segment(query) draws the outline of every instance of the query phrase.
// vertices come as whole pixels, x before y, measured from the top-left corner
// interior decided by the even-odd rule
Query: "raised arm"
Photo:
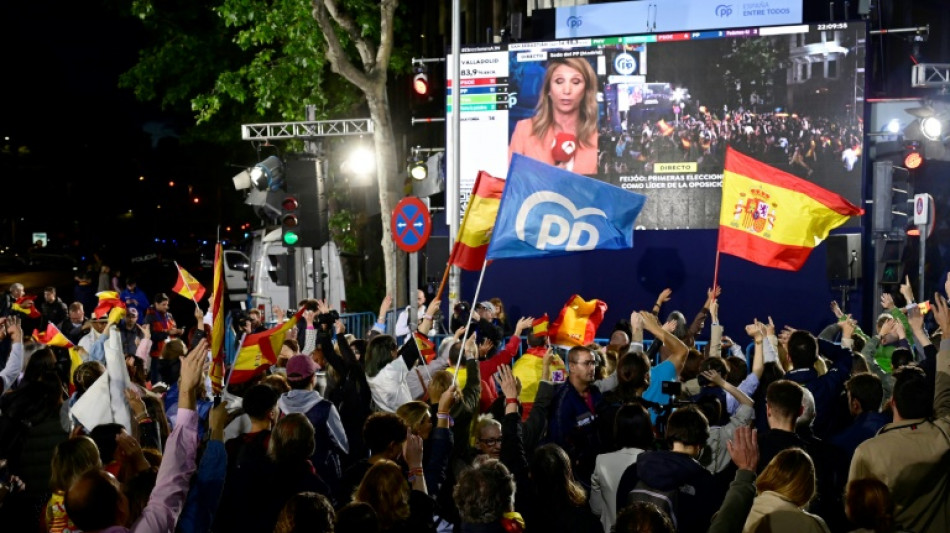
[[[640,314],[643,319],[644,328],[652,334],[657,339],[662,341],[669,351],[669,355],[668,359],[675,367],[677,376],[681,373],[687,357],[688,349],[686,345],[679,339],[660,325],[655,314],[641,310]]]
[[[718,301],[714,299],[709,306],[710,316],[712,321],[710,331],[710,338],[708,354],[709,357],[721,357],[723,328],[719,321],[718,306]]]
[[[420,321],[417,330],[426,336],[432,327],[435,314],[439,311],[441,304],[441,300],[436,299],[429,303],[424,316],[420,317]]]
[[[738,401],[740,405],[753,406],[753,400],[746,394],[733,385],[728,382],[715,370],[709,370],[702,372],[702,375],[711,382],[718,386],[734,397]]]
[[[658,316],[663,304],[669,301],[673,290],[669,288],[665,288],[658,296],[655,304],[652,309],[652,314]]]
[[[936,381],[934,401],[934,416],[945,421],[950,417],[950,339],[942,339],[940,349],[937,354],[936,369]],[[945,298],[936,292],[934,297],[935,301],[934,310],[935,319],[943,332],[950,332],[950,309]]]
[[[754,351],[751,372],[761,379],[764,368],[764,354],[766,339],[766,331],[764,325],[756,319],[753,324],[746,325],[745,329],[747,334],[754,339]]]

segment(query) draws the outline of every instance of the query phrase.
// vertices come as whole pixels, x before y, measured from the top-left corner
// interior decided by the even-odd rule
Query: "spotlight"
[[[427,177],[428,171],[427,165],[425,160],[421,158],[418,147],[411,149],[411,153],[408,159],[408,172],[411,178],[418,181],[423,180]]]
[[[268,189],[275,191],[283,187],[283,162],[276,156],[269,156],[268,158],[254,166],[249,172],[250,181],[257,189],[262,191]]]
[[[899,133],[901,129],[900,121],[895,118],[889,121],[886,126],[886,131],[890,133],[895,134]]]
[[[355,176],[362,177],[369,177],[375,170],[375,155],[374,151],[362,145],[357,145],[351,150],[343,164],[341,170],[348,172]]]
[[[940,140],[942,133],[942,124],[940,120],[933,116],[922,118],[920,126],[922,134],[928,139],[934,141]]]

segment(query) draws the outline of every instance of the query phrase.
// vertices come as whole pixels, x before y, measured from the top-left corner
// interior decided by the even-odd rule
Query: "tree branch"
[[[393,20],[394,14],[398,0],[381,0],[380,5],[380,45],[376,55],[376,65],[381,65],[384,71],[388,69],[388,65],[393,48]]]
[[[374,45],[364,37],[353,19],[341,10],[336,0],[323,0],[322,2],[332,18],[349,36],[355,45],[364,65],[364,72],[371,73],[377,65],[374,52]]]
[[[356,68],[348,59],[334,28],[326,7],[323,0],[312,0],[313,9],[312,14],[320,29],[328,46],[327,55],[333,71],[338,73],[350,82],[365,92],[372,84],[371,78],[364,72]]]

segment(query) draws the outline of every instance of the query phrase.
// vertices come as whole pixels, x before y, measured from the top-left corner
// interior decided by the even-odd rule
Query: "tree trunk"
[[[386,276],[386,292],[394,297],[394,310],[405,304],[407,280],[406,263],[403,259],[405,254],[395,247],[391,232],[391,220],[392,212],[398,201],[402,199],[400,174],[388,100],[386,93],[385,79],[370,91],[365,92],[370,113],[375,128],[374,139],[377,179],[379,186],[382,226],[382,239],[381,244],[383,252]],[[398,259],[393,253],[398,252]]]

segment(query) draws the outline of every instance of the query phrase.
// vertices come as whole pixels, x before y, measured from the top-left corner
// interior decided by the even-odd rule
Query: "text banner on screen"
[[[693,0],[666,0],[660,3],[635,1],[580,5],[556,8],[555,17],[555,37],[561,39],[630,34],[631,30],[656,33],[692,31],[709,29],[800,24],[803,19],[803,2],[799,0],[762,0],[697,2]]]

